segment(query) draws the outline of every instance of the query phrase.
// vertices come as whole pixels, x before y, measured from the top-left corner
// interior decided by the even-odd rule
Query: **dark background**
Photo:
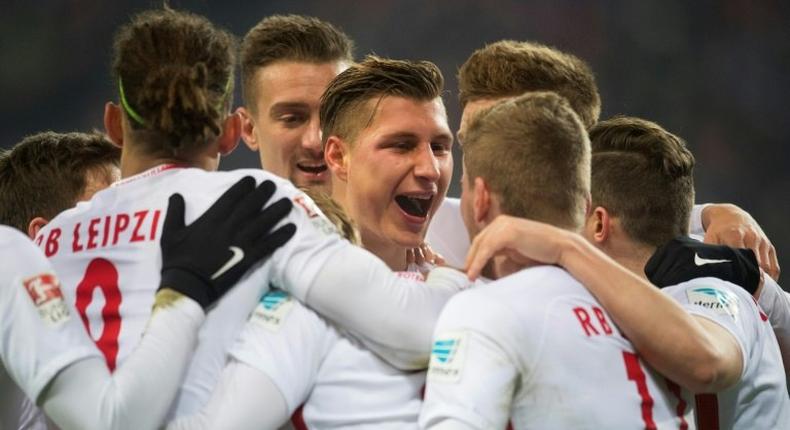
[[[539,41],[573,53],[589,62],[596,74],[603,102],[602,119],[615,114],[635,115],[653,120],[686,139],[697,158],[697,202],[733,202],[754,214],[776,246],[783,268],[790,269],[790,174],[785,169],[790,151],[786,148],[790,127],[787,104],[790,93],[790,1],[735,1],[585,2],[568,0],[540,2],[457,0],[416,1],[375,0],[366,2],[306,0],[300,1],[171,1],[171,6],[203,14],[240,37],[264,16],[274,13],[296,13],[313,15],[338,25],[357,42],[357,57],[370,53],[397,58],[428,59],[438,64],[447,78],[447,104],[452,129],[457,129],[459,114],[454,73],[471,52],[485,44],[505,38]],[[109,78],[110,47],[114,29],[139,10],[162,5],[159,1],[2,1],[0,20],[0,146],[9,147],[28,134],[44,130],[68,131],[101,128],[104,102],[117,99],[115,85]],[[258,166],[257,157],[241,144],[236,152],[222,162],[223,169]],[[459,194],[457,169],[450,195]]]

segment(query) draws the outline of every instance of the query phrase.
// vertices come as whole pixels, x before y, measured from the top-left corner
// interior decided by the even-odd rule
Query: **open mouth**
[[[403,211],[409,215],[422,218],[427,217],[433,200],[433,195],[423,197],[403,195],[398,195],[394,198],[396,202]]]
[[[297,163],[296,165],[298,169],[304,172],[311,174],[321,174],[327,170],[326,164],[320,163],[313,164],[309,164]]]

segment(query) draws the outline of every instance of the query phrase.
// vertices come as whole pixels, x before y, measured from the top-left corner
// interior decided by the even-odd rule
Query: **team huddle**
[[[355,62],[351,38],[331,24],[305,15],[266,16],[240,40],[201,16],[166,7],[137,14],[115,32],[111,72],[119,101],[104,105],[104,133],[37,133],[0,155],[0,398],[0,429],[302,429],[769,429],[790,428],[790,296],[779,287],[776,251],[751,215],[731,204],[694,205],[693,156],[682,139],[649,120],[624,115],[600,120],[601,101],[590,66],[576,56],[534,42],[502,40],[473,52],[457,72],[462,119],[457,131],[448,125],[443,74],[434,63],[369,56]],[[233,152],[240,140],[260,155],[261,168],[217,172],[221,156]],[[446,198],[454,162],[462,164],[461,199]],[[241,107],[234,106],[233,91],[241,84]],[[458,145],[464,157],[453,160],[453,145]]]

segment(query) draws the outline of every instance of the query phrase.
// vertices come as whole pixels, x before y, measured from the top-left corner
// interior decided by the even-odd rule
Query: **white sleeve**
[[[465,275],[447,276],[437,276],[428,284],[400,277],[389,269],[384,263],[366,250],[350,245],[336,251],[323,267],[308,295],[302,298],[306,304],[341,327],[356,335],[371,350],[395,367],[405,371],[426,368],[430,352],[432,332],[441,310],[451,297],[470,283]]]
[[[193,430],[226,428],[239,430],[243,429],[260,430],[276,429],[290,418],[286,402],[272,380],[258,370],[238,361],[231,359],[223,371],[218,385],[213,392],[209,402],[198,415],[178,419],[166,425],[168,430],[186,429]]]
[[[78,361],[91,357],[102,357],[88,336],[80,321],[66,303],[58,280],[50,264],[28,238],[16,231],[4,226],[0,226],[0,303],[0,360],[7,373],[29,398],[35,401],[54,377],[65,368]]]
[[[520,374],[520,367],[512,351],[508,350],[508,345],[514,345],[516,321],[508,309],[498,306],[496,302],[485,300],[481,294],[471,295],[463,292],[451,300],[443,311],[437,326],[427,378],[425,397],[419,421],[421,428],[443,428],[504,429],[508,423],[511,405],[517,380]]]
[[[447,281],[427,289],[424,283],[401,278],[372,253],[352,245],[333,233],[334,227],[307,196],[297,192],[292,198],[295,207],[287,219],[297,225],[295,237],[273,254],[271,282],[284,290],[342,328],[357,336],[367,347],[397,368],[408,370],[425,368],[428,360],[432,330],[441,308],[452,295],[468,283],[464,278],[459,286]]]
[[[702,220],[702,211],[710,204],[695,204],[692,209],[690,214],[689,225],[689,234],[692,235],[703,236],[704,238],[705,232]]]
[[[142,429],[155,428],[163,422],[176,393],[197,341],[197,333],[205,317],[202,308],[194,301],[184,298],[165,308],[156,310],[152,316],[145,334],[134,351],[111,376],[103,359],[95,358],[80,361],[62,370],[39,398],[39,403],[50,418],[61,428],[98,429]]]
[[[763,309],[768,316],[770,322],[777,339],[788,379],[790,376],[790,293],[783,291],[776,281],[766,275],[764,285],[758,301],[759,306]]]
[[[319,316],[286,293],[275,289],[264,296],[251,315],[237,342],[230,350],[230,356],[236,360],[265,374],[279,390],[287,405],[287,418],[306,400],[315,383],[320,366],[337,337],[337,331]]]
[[[755,335],[757,331],[753,329],[757,323],[754,312],[756,304],[749,294],[743,288],[715,278],[699,278],[660,290],[674,299],[691,315],[705,318],[714,322],[721,326],[731,334],[739,345],[742,355],[743,373],[749,364],[749,359],[752,355],[752,349],[756,342]]]

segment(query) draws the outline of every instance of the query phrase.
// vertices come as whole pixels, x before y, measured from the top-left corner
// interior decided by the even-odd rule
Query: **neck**
[[[407,249],[400,246],[393,246],[393,243],[385,238],[380,238],[373,234],[368,234],[361,228],[360,234],[362,245],[365,249],[371,252],[384,261],[391,270],[396,271],[405,271],[408,267],[406,256]]]
[[[629,241],[624,241],[623,243],[617,244],[610,244],[604,251],[612,258],[631,272],[644,279],[648,279],[644,272],[644,268],[647,262],[655,250],[654,248]]]
[[[182,158],[159,156],[152,154],[146,154],[132,148],[133,145],[125,144],[122,149],[121,162],[121,177],[125,178],[139,174],[159,165],[166,164],[176,164],[189,167],[195,167],[210,171],[217,170],[219,158],[207,156],[203,154],[188,158]]]

